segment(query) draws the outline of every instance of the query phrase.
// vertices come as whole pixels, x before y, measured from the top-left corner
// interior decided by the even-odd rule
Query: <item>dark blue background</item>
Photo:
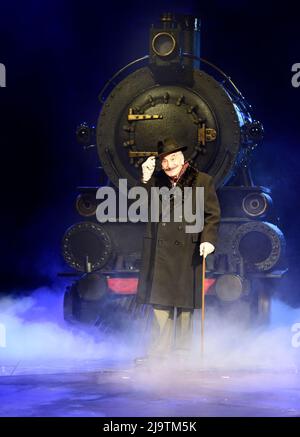
[[[288,277],[283,284],[283,293],[290,303],[300,302],[298,282],[299,272],[299,236],[300,152],[299,147],[300,121],[299,114],[300,90],[291,86],[291,66],[300,60],[299,24],[294,3],[287,1],[277,6],[273,2],[251,1],[165,1],[155,2],[127,1],[120,4],[114,1],[87,1],[32,0],[27,2],[3,1],[0,7],[0,61],[7,66],[7,87],[0,90],[1,204],[1,290],[5,292],[16,290],[25,291],[54,280],[56,272],[64,268],[60,255],[60,240],[67,227],[78,219],[74,206],[77,185],[98,184],[98,160],[96,152],[84,153],[75,138],[75,125],[84,120],[95,123],[99,110],[97,96],[105,81],[122,66],[148,52],[148,29],[164,10],[194,14],[202,18],[202,56],[216,64],[231,76],[253,107],[256,118],[263,122],[266,132],[264,143],[255,153],[252,164],[255,183],[272,187],[274,200],[281,218],[281,228],[286,235],[290,268]]]

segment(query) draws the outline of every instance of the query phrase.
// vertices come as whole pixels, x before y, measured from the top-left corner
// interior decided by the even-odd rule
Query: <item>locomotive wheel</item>
[[[260,289],[259,292],[257,300],[257,315],[258,323],[262,325],[266,325],[269,324],[270,320],[271,304],[271,297],[270,292],[266,289]]]
[[[253,323],[258,326],[268,325],[270,321],[271,305],[272,297],[271,288],[268,280],[261,279],[253,280],[253,290],[254,292],[252,304],[252,309]]]
[[[72,323],[74,322],[73,305],[73,295],[71,289],[70,291],[70,287],[68,287],[67,290],[64,295],[63,304],[63,308],[64,320],[68,321],[66,322]]]

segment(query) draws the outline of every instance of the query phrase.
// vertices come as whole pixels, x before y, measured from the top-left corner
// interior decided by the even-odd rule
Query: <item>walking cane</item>
[[[173,330],[172,343],[172,347],[173,351],[175,350],[176,346],[176,335],[177,313],[177,308],[178,307],[174,306],[173,321]]]
[[[202,276],[202,298],[201,317],[201,356],[203,359],[204,355],[204,329],[205,309],[205,274],[206,266],[205,255],[203,252]]]

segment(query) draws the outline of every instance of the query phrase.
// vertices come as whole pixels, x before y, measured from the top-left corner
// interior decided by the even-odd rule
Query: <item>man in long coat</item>
[[[220,208],[212,177],[205,173],[197,171],[185,161],[183,153],[184,147],[179,145],[174,139],[170,138],[158,143],[158,155],[162,169],[155,173],[155,157],[149,157],[142,167],[142,181],[150,192],[152,187],[166,187],[170,189],[174,187],[192,187],[194,203],[196,187],[204,187],[204,226],[201,232],[186,233],[186,223],[184,215],[181,222],[172,220],[172,203],[171,207],[171,221],[164,221],[161,214],[158,222],[148,221],[143,243],[143,249],[137,298],[139,302],[153,305],[154,311],[154,321],[159,329],[150,349],[150,354],[159,356],[171,350],[174,311],[174,307],[178,308],[177,320],[178,330],[177,346],[183,348],[190,337],[192,309],[201,307],[201,291],[202,257],[210,254],[215,250],[220,219]],[[184,204],[185,199],[183,194],[182,198]]]

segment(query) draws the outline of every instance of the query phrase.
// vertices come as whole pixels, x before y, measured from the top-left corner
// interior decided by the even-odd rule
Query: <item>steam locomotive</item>
[[[239,301],[246,302],[255,318],[264,321],[268,320],[270,303],[275,286],[287,270],[285,256],[285,238],[278,225],[278,220],[269,188],[254,185],[250,169],[250,161],[254,151],[263,138],[263,125],[252,116],[252,109],[235,84],[222,70],[200,56],[200,20],[192,16],[164,13],[157,24],[151,26],[149,36],[149,54],[128,64],[110,78],[101,91],[99,98],[101,109],[96,127],[83,123],[76,129],[77,139],[87,149],[91,148],[95,139],[102,170],[102,185],[117,186],[120,178],[127,179],[129,186],[134,186],[140,178],[140,166],[145,159],[153,153],[158,140],[170,136],[186,146],[185,158],[196,168],[213,176],[220,203],[222,216],[217,247],[215,253],[207,258],[207,277],[205,286],[208,299],[225,308]],[[65,293],[64,313],[67,320],[94,324],[109,323],[113,314],[119,311],[130,316],[148,311],[135,303],[144,228],[145,224],[124,222],[120,220],[100,224],[95,217],[99,202],[96,198],[97,187],[79,187],[79,193],[75,203],[80,219],[66,231],[62,243],[62,253],[67,264],[78,276]]]

